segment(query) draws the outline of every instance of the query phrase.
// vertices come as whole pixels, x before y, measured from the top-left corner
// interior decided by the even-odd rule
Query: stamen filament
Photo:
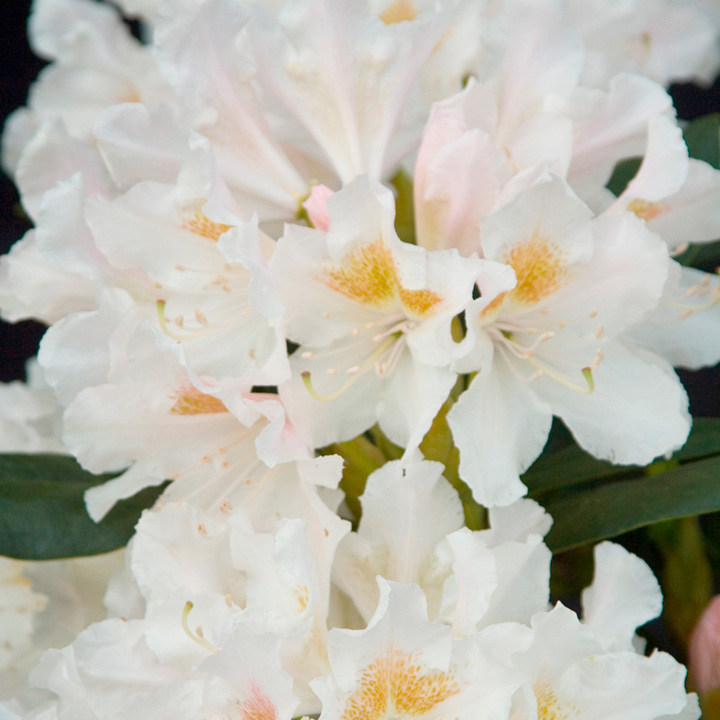
[[[191,601],[187,601],[184,607],[181,620],[183,629],[190,639],[209,651],[214,653],[219,652],[217,648],[204,638],[193,632],[190,628],[188,622],[188,617],[190,612],[194,606]]]
[[[533,357],[527,357],[526,360],[538,371],[574,391],[585,394],[589,394],[595,391],[595,385],[591,367],[582,368],[581,372],[587,384],[586,388],[575,383],[567,377],[554,370],[549,366]],[[535,379],[538,373],[534,373],[531,379]]]
[[[200,337],[211,332],[210,328],[183,336],[179,335],[170,329],[165,314],[166,301],[162,300],[158,300],[156,303],[158,322],[163,333],[175,340],[179,342],[182,342]]]
[[[366,358],[361,365],[351,368],[356,371],[336,390],[328,395],[324,395],[318,392],[313,386],[310,371],[305,371],[301,373],[302,380],[309,394],[315,399],[321,402],[329,402],[336,399],[355,383],[357,379],[379,359],[383,354],[387,350],[399,339],[395,334],[389,337]]]

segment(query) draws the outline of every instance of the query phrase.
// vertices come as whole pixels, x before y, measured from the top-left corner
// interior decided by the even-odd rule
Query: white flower
[[[328,203],[330,222],[326,233],[289,225],[270,262],[275,289],[286,307],[286,334],[301,347],[291,356],[292,380],[279,389],[291,420],[302,436],[314,447],[353,437],[378,422],[392,441],[404,446],[417,446],[456,380],[450,364],[458,349],[451,336],[451,323],[469,299],[475,278],[483,271],[489,277],[503,269],[473,258],[462,258],[454,251],[428,253],[417,247],[400,242],[393,227],[394,205],[390,191],[362,177],[331,197]]]
[[[403,586],[379,579],[380,598],[376,612],[364,631],[333,630],[330,636],[330,676],[317,680],[311,685],[322,701],[322,720],[338,718],[365,718],[369,720],[387,720],[404,715],[425,718],[455,717],[460,718],[506,718],[512,693],[519,684],[520,676],[504,668],[468,639],[453,639],[447,626],[429,623],[422,593],[416,586]]]
[[[657,304],[667,275],[668,257],[662,243],[631,215],[592,217],[588,208],[573,195],[565,183],[555,176],[544,176],[499,211],[485,217],[482,223],[482,245],[485,257],[512,265],[518,284],[494,300],[481,297],[467,307],[469,335],[476,337],[473,352],[458,365],[479,372],[447,417],[461,455],[460,473],[481,503],[506,505],[525,492],[518,477],[541,452],[554,414],[562,418],[580,444],[591,453],[620,463],[645,463],[684,444],[689,428],[685,393],[669,366],[658,357],[622,343],[618,334],[639,321]]]
[[[362,499],[362,516],[357,532],[349,534],[340,544],[333,572],[334,581],[353,601],[364,619],[369,620],[378,602],[376,575],[392,581],[419,584],[427,597],[430,619],[446,621],[455,636],[463,636],[494,623],[506,621],[527,622],[532,614],[547,607],[550,553],[541,540],[551,520],[535,502],[526,499],[506,508],[491,509],[489,530],[472,532],[463,527],[462,507],[456,493],[441,475],[442,467],[439,463],[406,460],[390,462],[370,475]]]

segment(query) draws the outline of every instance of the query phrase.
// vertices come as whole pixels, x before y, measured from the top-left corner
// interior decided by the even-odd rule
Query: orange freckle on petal
[[[437,293],[429,290],[407,290],[400,288],[400,295],[403,305],[407,311],[414,315],[423,316],[429,313],[442,299]]]
[[[340,265],[328,268],[326,272],[326,282],[331,289],[358,303],[375,307],[382,307],[393,301],[397,295],[397,280],[395,264],[391,252],[379,239],[345,255]]]
[[[270,700],[255,683],[252,683],[249,697],[243,700],[236,700],[236,703],[240,709],[242,720],[276,720],[277,716],[276,708]]]
[[[426,289],[409,290],[402,287],[396,265],[390,250],[381,240],[377,240],[347,254],[339,265],[326,267],[324,281],[331,289],[358,303],[375,308],[384,308],[399,302],[408,313],[420,316],[429,314],[442,299],[437,293]]]
[[[504,261],[514,268],[517,279],[516,287],[506,294],[517,304],[528,305],[536,303],[560,289],[567,280],[566,256],[557,246],[535,232],[530,238],[517,245],[504,255]]]
[[[416,655],[412,655],[390,647],[387,651],[364,669],[361,676],[358,689],[350,695],[346,702],[342,720],[378,720],[389,717],[415,717],[424,715],[448,698],[460,692],[461,688],[452,674],[423,668],[420,664]]]
[[[665,209],[663,205],[659,203],[650,202],[642,199],[636,198],[631,201],[627,206],[627,210],[633,213],[638,217],[646,221],[650,221],[662,213]]]
[[[410,0],[394,0],[380,16],[380,19],[386,24],[391,24],[406,21],[414,20],[416,16],[415,8]]]
[[[170,413],[180,415],[194,415],[222,413],[227,412],[227,408],[220,400],[213,396],[203,393],[192,385],[188,388],[184,389],[178,393],[176,402],[170,410]]]
[[[537,703],[537,712],[538,720],[567,720],[578,715],[577,710],[573,705],[562,705],[551,687],[537,682],[534,687]]]
[[[195,210],[192,214],[187,215],[184,219],[180,227],[184,229],[213,241],[217,241],[222,234],[233,227],[233,226],[213,221],[208,218],[199,210]]]

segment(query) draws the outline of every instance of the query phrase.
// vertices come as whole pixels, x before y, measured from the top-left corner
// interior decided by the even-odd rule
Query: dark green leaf
[[[633,178],[639,169],[641,162],[641,158],[633,157],[619,162],[615,167],[612,175],[606,186],[614,195],[619,196],[625,189],[628,184]]]
[[[577,485],[592,480],[596,480],[626,474],[630,472],[641,472],[636,466],[620,466],[596,459],[575,445],[540,458],[521,478],[531,493],[543,492]]]
[[[569,487],[592,481],[641,475],[643,469],[636,466],[623,466],[596,459],[574,444],[556,451],[543,454],[523,476],[523,481],[531,493],[540,493]],[[694,418],[692,430],[685,446],[673,455],[672,461],[683,463],[720,454],[720,418]]]
[[[696,244],[690,245],[686,251],[675,258],[681,265],[693,267],[708,272],[715,272],[720,264],[720,242],[715,242]]]
[[[606,483],[595,487],[557,494],[542,501],[546,509],[554,517],[554,525],[547,539],[549,547],[556,553],[588,543],[594,542],[663,520],[700,514],[720,510],[720,457],[714,457],[678,466],[653,476]]]
[[[0,555],[24,559],[48,559],[98,554],[111,551],[126,544],[142,511],[154,503],[162,488],[149,488],[126,500],[119,502],[102,522],[96,524],[88,517],[84,503],[84,493],[89,488],[109,480],[112,476],[96,476],[85,471],[69,456],[45,454],[39,455],[9,454],[0,456]]]
[[[720,454],[720,418],[694,418],[691,433],[685,446],[674,454],[672,458],[681,462],[685,462]]]
[[[685,127],[683,134],[691,157],[707,162],[716,168],[720,168],[720,114],[710,114],[692,121]]]

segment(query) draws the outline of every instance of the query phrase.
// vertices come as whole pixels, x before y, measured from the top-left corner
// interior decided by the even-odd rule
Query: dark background
[[[44,64],[29,49],[25,26],[31,0],[0,0],[0,123],[14,109],[25,104],[28,88]],[[44,327],[32,322],[9,324],[0,321],[0,381],[24,378],[24,361],[35,353]],[[694,415],[709,416],[720,416],[720,369],[712,368],[693,373],[681,373],[691,398],[691,408]],[[10,180],[0,173],[0,253],[4,253],[29,227],[18,204],[17,194]],[[720,80],[709,88],[703,89],[688,85],[674,85],[671,89],[680,118],[688,119],[720,110]]]
[[[25,26],[29,10],[30,0],[3,0],[0,4],[0,121],[4,122],[7,115],[14,109],[25,104],[28,87],[43,65],[42,61],[33,55],[28,46]],[[43,329],[38,323],[24,322],[12,325],[0,321],[0,382],[23,378],[25,359],[35,354]],[[4,174],[0,173],[0,253],[6,253],[13,242],[21,237],[29,226],[19,208],[17,194],[12,184]]]

